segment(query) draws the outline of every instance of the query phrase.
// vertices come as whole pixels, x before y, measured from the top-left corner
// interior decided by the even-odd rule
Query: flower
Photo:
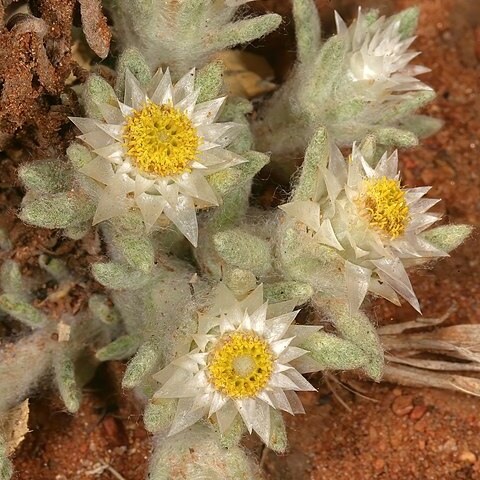
[[[93,222],[95,224],[123,214],[130,208],[138,208],[142,215],[147,231],[163,225],[166,217],[173,222],[189,241],[196,247],[198,232],[196,209],[218,204],[218,198],[205,177],[214,173],[245,161],[243,157],[225,149],[238,134],[238,125],[232,122],[214,123],[226,96],[197,104],[199,90],[194,88],[195,70],[191,70],[173,86],[168,68],[165,73],[158,69],[146,91],[141,87],[131,71],[126,72],[124,101],[115,105],[105,104],[99,106],[104,121],[87,118],[70,118],[82,132],[79,138],[89,145],[97,156],[79,171],[98,182],[102,189]]]
[[[447,255],[426,241],[420,234],[439,219],[439,215],[427,211],[440,200],[422,198],[432,187],[403,188],[400,184],[397,151],[389,156],[385,153],[374,169],[364,159],[358,147],[354,145],[351,157],[346,162],[338,148],[332,145],[328,167],[320,167],[315,192],[311,199],[296,201],[280,206],[290,217],[299,220],[316,241],[333,248],[345,259],[345,281],[350,307],[358,310],[368,290],[399,305],[397,293],[407,300],[414,308],[420,311],[419,304],[405,269],[406,266],[412,265],[421,258]]]
[[[305,412],[295,392],[314,390],[313,386],[299,373],[317,370],[314,362],[299,345],[314,332],[319,330],[320,326],[298,326],[292,324],[298,312],[292,310],[294,303],[288,302],[270,305],[263,302],[263,289],[261,285],[240,302],[227,287],[221,284],[214,290],[213,303],[207,311],[199,315],[198,330],[193,336],[194,348],[189,346],[161,371],[154,376],[162,385],[153,398],[178,398],[178,405],[169,436],[179,432],[206,416],[215,418],[221,432],[227,431],[239,413],[250,433],[254,430],[266,444],[270,442],[270,409],[280,409],[292,414]]]
[[[348,27],[336,11],[335,16],[338,35],[346,36],[348,41],[345,60],[348,66],[348,74],[354,84],[355,89],[366,96],[370,100],[381,99],[393,93],[401,93],[414,90],[432,90],[429,86],[419,80],[414,76],[431,71],[427,68],[419,65],[409,65],[410,61],[421,53],[408,50],[416,37],[403,38],[400,30],[401,20],[396,16],[388,18],[383,16],[370,23],[367,16],[363,16],[359,7],[357,19]]]

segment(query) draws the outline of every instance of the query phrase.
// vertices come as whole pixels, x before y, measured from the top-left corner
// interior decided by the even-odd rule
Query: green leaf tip
[[[141,345],[136,354],[127,366],[122,383],[123,387],[129,389],[139,386],[146,377],[153,372],[156,367],[157,367],[161,352],[156,342],[152,341],[149,341]]]
[[[327,131],[324,127],[320,127],[317,131],[309,143],[306,151],[304,161],[302,165],[301,173],[296,185],[293,196],[293,201],[302,200],[307,200],[312,199],[320,177],[320,169],[326,167],[328,163],[330,152],[330,148]]]
[[[208,64],[198,71],[195,80],[195,88],[200,90],[199,96],[197,102],[199,103],[211,100],[218,97],[222,91],[223,85],[224,64],[221,60],[217,60]]]
[[[271,252],[269,244],[265,241],[239,229],[232,229],[225,231],[216,233],[213,239],[215,247],[218,253],[226,263],[232,266],[249,270],[258,275],[264,275],[272,268],[272,261]]]
[[[321,39],[321,26],[320,19],[316,5],[313,0],[293,0],[293,14],[295,25],[295,31],[297,47],[297,52],[298,60],[303,63],[313,60],[320,47]]]
[[[145,58],[137,48],[126,48],[121,54],[118,60],[116,69],[117,75],[115,86],[115,92],[119,99],[123,99],[125,88],[125,79],[126,71],[129,70],[137,79],[142,87],[147,87],[152,78],[152,72]]]
[[[17,320],[32,328],[38,328],[44,326],[48,320],[45,314],[28,303],[20,300],[14,295],[5,293],[5,294],[0,295],[0,309],[7,313]]]
[[[96,354],[97,359],[101,361],[120,360],[126,359],[133,355],[137,350],[139,345],[139,341],[136,337],[129,335],[123,335],[104,347],[97,351]]]
[[[227,49],[237,45],[246,43],[262,37],[270,33],[278,28],[283,20],[280,15],[271,13],[243,20],[228,24],[220,31],[214,41],[215,49],[220,50]]]
[[[460,246],[473,232],[473,226],[462,224],[458,225],[445,225],[434,228],[424,233],[423,238],[436,247],[441,250],[448,253]]]
[[[400,12],[392,18],[396,20],[400,20],[400,24],[399,31],[402,40],[412,36],[415,32],[417,28],[420,11],[420,9],[417,5],[406,9]]]
[[[59,390],[60,395],[67,409],[71,413],[75,413],[80,409],[81,394],[81,390],[77,383],[75,376],[75,368],[74,361],[66,350],[67,349],[62,349],[55,356],[54,363],[55,380]]]
[[[91,74],[85,83],[82,95],[82,100],[85,111],[88,117],[98,120],[103,120],[103,116],[98,106],[105,103],[108,104],[115,105],[117,101],[117,97],[113,88],[103,77],[95,74]]]

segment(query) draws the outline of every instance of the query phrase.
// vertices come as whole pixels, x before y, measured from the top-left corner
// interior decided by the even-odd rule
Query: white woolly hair
[[[152,279],[147,285],[138,290],[132,291],[116,291],[111,294],[116,306],[120,313],[128,333],[139,337],[145,341],[155,338],[158,342],[165,362],[169,361],[174,352],[177,341],[183,339],[187,333],[193,333],[197,325],[197,311],[206,303],[208,286],[203,280],[194,276],[194,269],[185,262],[171,258],[163,258],[159,261],[160,267],[153,274]]]
[[[218,32],[234,18],[240,5],[247,1],[204,0],[203,2],[187,0],[158,0],[152,2],[150,16],[144,13],[136,14],[134,3],[129,0],[110,0],[113,4],[111,9],[116,35],[123,47],[136,47],[142,52],[151,68],[155,69],[162,65],[170,67],[173,71],[178,76],[195,66],[200,67],[207,63],[212,54],[218,49],[214,41]]]
[[[48,383],[52,369],[53,356],[55,352],[61,345],[56,336],[57,322],[48,322],[46,326],[14,341],[2,343],[0,351],[0,383],[2,387],[0,395],[0,415],[17,404],[37,389],[42,382]],[[97,340],[102,334],[102,326],[88,315],[80,314],[75,317],[61,319],[62,322],[71,326],[69,348],[74,358],[78,355],[87,347],[95,347]]]
[[[227,449],[220,445],[218,434],[205,425],[198,424],[172,437],[166,438],[161,437],[157,438],[157,445],[151,460],[148,479],[153,480],[169,480],[175,478],[189,480],[257,480],[261,478],[258,468],[240,447],[235,446]]]
[[[3,343],[0,352],[0,384],[2,387],[0,397],[0,415],[4,413],[18,402],[25,398],[39,383],[48,373],[51,365],[52,355],[54,347],[54,343],[51,339],[51,333],[43,330],[22,338],[15,342]]]

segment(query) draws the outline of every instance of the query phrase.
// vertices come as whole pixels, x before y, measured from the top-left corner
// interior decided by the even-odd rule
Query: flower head
[[[358,147],[354,145],[352,154],[346,161],[337,147],[332,146],[328,166],[320,169],[314,196],[308,201],[294,201],[279,207],[290,216],[300,221],[316,241],[336,249],[337,253],[345,259],[345,282],[351,308],[358,309],[368,291],[386,298],[398,304],[397,293],[403,297],[419,311],[419,304],[405,269],[408,265],[421,258],[447,255],[423,239],[420,234],[440,218],[437,214],[427,211],[440,200],[422,198],[431,187],[405,188],[401,186],[398,170],[398,159],[396,150],[390,157],[385,153],[374,169],[364,159]]]
[[[379,99],[391,93],[400,93],[415,90],[431,90],[428,86],[414,77],[431,70],[422,66],[409,64],[420,52],[408,50],[416,37],[403,38],[400,30],[401,22],[399,18],[395,17],[387,18],[383,16],[372,22],[369,21],[368,16],[362,15],[361,8],[359,8],[357,19],[348,28],[338,13],[334,12],[338,34],[346,36],[348,40],[348,46],[346,60],[348,67],[348,73],[357,91],[372,100]]]
[[[123,214],[130,208],[138,208],[142,214],[147,230],[160,226],[168,219],[176,225],[192,244],[196,245],[198,233],[196,209],[218,204],[218,199],[205,177],[213,173],[246,161],[226,148],[238,134],[238,125],[230,122],[214,123],[225,97],[197,104],[199,93],[194,87],[195,71],[191,70],[174,85],[168,70],[164,73],[159,69],[146,91],[139,84],[136,78],[127,69],[124,102],[117,101],[117,105],[103,104],[100,108],[104,121],[82,118],[71,119],[83,133],[78,137],[92,148],[97,157],[81,169],[81,172],[97,181],[102,190],[94,218],[94,224]]]
[[[199,316],[198,331],[193,336],[195,347],[179,353],[176,359],[155,376],[162,386],[155,394],[155,398],[179,398],[177,411],[169,434],[174,434],[190,426],[205,416],[214,417],[221,431],[226,432],[237,415],[241,416],[249,432],[256,431],[265,443],[269,443],[270,431],[270,408],[279,409],[292,413],[303,413],[303,409],[295,391],[315,390],[299,372],[312,371],[312,359],[303,356],[308,352],[296,346],[321,327],[292,325],[298,311],[292,311],[293,304],[289,302],[271,305],[263,302],[263,289],[261,285],[242,301],[238,301],[230,290],[222,284],[215,291],[213,303],[208,310]]]

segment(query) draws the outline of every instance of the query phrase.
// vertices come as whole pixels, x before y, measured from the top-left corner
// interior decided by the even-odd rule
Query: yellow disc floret
[[[127,150],[127,154],[132,158],[137,168],[144,172],[164,177],[191,171],[189,166],[196,156],[200,142],[197,132],[190,119],[182,112],[169,105],[159,105],[149,102],[141,109],[136,111],[128,118],[123,132],[124,144]]]
[[[267,342],[252,332],[236,332],[231,334],[227,334],[221,338],[209,356],[208,365],[209,378],[214,387],[219,391],[230,397],[237,398],[243,398],[252,397],[259,393],[268,383],[273,367],[273,355]]]
[[[361,199],[364,208],[371,226],[380,230],[387,234],[393,239],[401,236],[404,232],[409,220],[409,209],[405,197],[405,192],[401,189],[399,180],[385,177],[370,179],[365,182],[365,189]]]

